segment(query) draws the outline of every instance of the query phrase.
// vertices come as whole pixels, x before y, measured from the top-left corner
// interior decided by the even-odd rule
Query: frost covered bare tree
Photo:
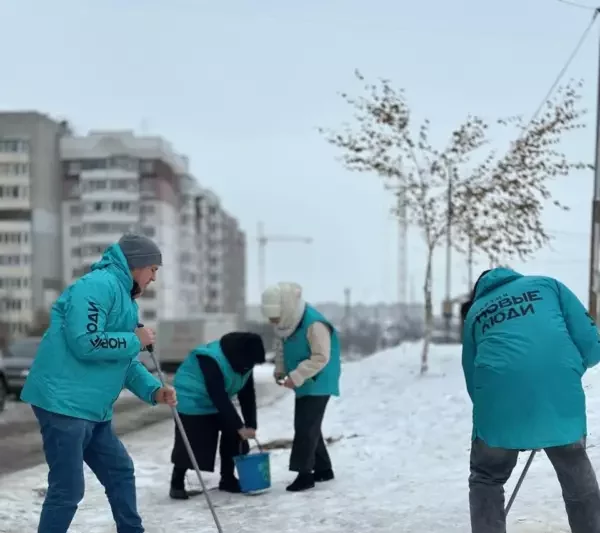
[[[551,99],[547,101],[540,115],[525,124],[521,116],[498,120],[497,125],[512,128],[515,140],[499,158],[495,152],[488,153],[482,161],[459,181],[454,192],[456,238],[454,243],[460,250],[470,238],[473,246],[487,256],[493,264],[514,259],[526,259],[551,241],[551,236],[544,226],[542,219],[543,210],[549,203],[561,210],[568,210],[568,206],[553,198],[549,186],[554,179],[568,176],[573,171],[594,168],[589,163],[571,161],[560,147],[564,135],[585,126],[582,120],[587,111],[579,106],[582,81],[576,81],[559,88]]]
[[[443,148],[434,148],[429,140],[430,121],[426,120],[416,127],[411,121],[411,112],[403,89],[395,89],[389,80],[382,79],[375,83],[368,83],[361,73],[356,71],[356,76],[363,86],[363,93],[357,97],[341,92],[341,96],[354,110],[354,121],[338,130],[320,129],[327,141],[340,150],[342,162],[348,170],[376,175],[383,178],[385,186],[399,196],[398,205],[405,207],[408,222],[421,230],[426,245],[425,272],[423,288],[426,330],[421,359],[421,374],[428,370],[428,352],[433,323],[432,288],[433,253],[447,233],[448,223],[452,226],[453,246],[462,251],[469,240],[475,249],[495,260],[507,257],[526,257],[550,240],[540,220],[545,201],[551,199],[547,180],[567,174],[572,168],[584,165],[569,163],[557,146],[562,134],[569,130],[581,127],[580,119],[584,111],[577,110],[578,92],[572,84],[558,92],[554,100],[548,102],[546,112],[529,126],[502,158],[487,148],[490,124],[478,116],[470,116],[454,130]],[[522,128],[522,120],[517,116],[493,124]]]

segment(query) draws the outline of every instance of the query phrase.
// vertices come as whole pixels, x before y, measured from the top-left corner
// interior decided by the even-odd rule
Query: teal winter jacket
[[[51,412],[92,421],[106,421],[112,418],[112,407],[124,387],[146,402],[154,405],[154,394],[161,384],[137,358],[142,348],[134,331],[138,324],[138,306],[131,296],[133,281],[125,257],[117,243],[106,249],[101,260],[92,265],[91,271],[69,286],[60,296],[52,307],[49,327],[43,337],[21,394],[23,401]]]
[[[295,390],[296,396],[300,397],[304,396],[327,395],[340,396],[339,384],[341,375],[341,351],[337,331],[325,317],[310,305],[306,305],[303,317],[297,329],[283,343],[283,360],[286,373],[292,372],[301,362],[310,358],[311,350],[307,337],[308,328],[315,322],[320,322],[326,325],[331,331],[331,344],[330,359],[324,368],[312,378],[308,380]]]
[[[179,367],[175,375],[173,384],[177,394],[177,412],[188,415],[199,415],[214,414],[218,412],[211,399],[206,388],[204,375],[201,371],[197,356],[209,357],[215,360],[223,376],[225,384],[225,389],[230,399],[240,392],[252,373],[252,369],[242,375],[235,372],[221,348],[219,340],[206,344],[200,345],[194,348]]]
[[[582,378],[586,370],[600,362],[600,343],[598,329],[582,304],[568,288],[553,278],[537,276],[524,276],[507,268],[496,268],[483,276],[477,284],[473,304],[466,317],[464,326],[462,363],[468,392],[473,402],[473,438],[478,437],[490,446],[511,449],[537,449],[569,444],[577,441],[586,435],[586,409]]]

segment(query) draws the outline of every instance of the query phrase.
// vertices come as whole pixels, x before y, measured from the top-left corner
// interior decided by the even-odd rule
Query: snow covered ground
[[[424,378],[417,376],[420,345],[405,345],[344,366],[342,397],[332,402],[325,423],[326,436],[341,439],[329,447],[338,479],[305,493],[287,494],[284,487],[293,475],[287,471],[288,450],[273,451],[271,457],[273,487],[270,492],[256,496],[232,495],[211,492],[225,533],[294,533],[303,532],[342,533],[350,531],[421,533],[464,533],[469,530],[467,497],[468,455],[470,440],[470,404],[463,385],[459,348],[455,346],[432,346],[430,374]],[[168,422],[147,429],[124,439],[136,463],[140,506],[148,533],[207,532],[215,530],[204,498],[200,496],[185,502],[172,502],[167,497],[170,469],[169,458],[174,424]],[[536,458],[510,515],[509,528],[510,533],[564,533],[569,531],[557,482],[547,458],[541,455]],[[0,479],[0,532],[7,533],[34,531],[42,500],[40,493],[45,486],[46,468],[38,467]],[[114,533],[110,511],[101,487],[89,474],[86,493],[71,530],[76,533]],[[280,401],[262,410],[259,415],[259,437],[263,442],[292,436],[293,396],[287,393]],[[594,370],[587,375],[590,453],[595,464],[600,465],[600,373]],[[526,459],[523,454],[507,490],[511,490]],[[212,487],[217,481],[216,475],[206,475],[207,484]],[[263,368],[261,373],[268,377],[269,369]],[[190,474],[190,485],[197,484]]]

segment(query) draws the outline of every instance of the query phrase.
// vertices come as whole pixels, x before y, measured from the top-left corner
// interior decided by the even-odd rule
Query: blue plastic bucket
[[[271,487],[270,462],[270,454],[267,452],[261,452],[235,456],[234,460],[238,475],[241,489],[243,493],[253,493],[265,491]]]

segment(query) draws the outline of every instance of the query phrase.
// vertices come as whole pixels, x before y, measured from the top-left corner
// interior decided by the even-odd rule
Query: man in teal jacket
[[[301,287],[295,283],[281,283],[266,289],[262,296],[262,312],[274,326],[277,341],[274,378],[284,386],[295,391],[296,397],[294,416],[294,437],[290,459],[290,470],[298,473],[297,478],[286,489],[291,492],[303,491],[314,487],[316,482],[330,481],[335,477],[321,428],[328,402],[331,396],[340,396],[341,359],[340,345],[336,329],[322,314],[303,300]]]
[[[470,497],[472,533],[505,533],[504,486],[516,464],[520,450],[544,449],[556,472],[561,486],[572,533],[600,533],[600,493],[594,471],[585,449],[585,439],[587,434],[585,398],[582,381],[585,371],[600,362],[600,342],[598,328],[575,295],[565,286],[553,278],[538,276],[525,276],[506,268],[495,268],[482,274],[476,283],[464,324],[462,361],[468,393],[473,403],[473,440],[471,452]]]
[[[119,533],[140,533],[144,531],[136,506],[136,493],[133,462],[112,428],[113,405],[124,387],[149,404],[163,403],[176,405],[174,389],[162,386],[137,358],[141,350],[154,343],[154,332],[148,328],[138,327],[138,307],[135,300],[156,277],[156,273],[162,262],[160,250],[151,240],[139,235],[128,234],[106,249],[101,260],[91,266],[91,271],[66,289],[52,307],[49,327],[43,337],[22,392],[22,399],[31,404],[40,425],[45,455],[49,468],[48,489],[40,517],[38,533],[66,533],[84,494],[84,462],[89,466],[105,489]]]

